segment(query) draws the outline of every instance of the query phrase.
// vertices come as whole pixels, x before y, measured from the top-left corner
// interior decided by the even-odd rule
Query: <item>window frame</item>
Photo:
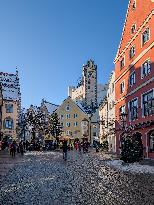
[[[130,47],[129,54],[129,59],[131,60],[135,55],[136,48],[135,45],[134,45]],[[134,52],[132,56],[130,55],[131,53],[131,51],[134,47]]]
[[[120,70],[122,70],[125,66],[125,57],[124,55],[120,61]],[[123,61],[123,66],[122,64]]]
[[[125,91],[125,80],[123,80],[120,84],[120,94],[123,94]],[[122,93],[121,86],[123,82],[124,86],[123,91]]]
[[[141,36],[141,49],[150,39],[150,28],[148,27],[146,27],[142,33]],[[147,41],[143,42],[143,34],[147,31],[145,30],[149,30],[149,39]]]
[[[129,122],[134,121],[138,119],[138,107],[139,109],[138,102],[138,97],[136,97],[134,98],[128,102],[128,109],[129,121],[131,121]],[[130,103],[134,102],[136,99],[137,103],[137,107],[136,105],[137,110],[136,113],[136,118],[135,116],[132,120],[132,113],[130,109]]]
[[[147,76],[151,73],[151,62],[150,58],[148,58],[142,63],[141,68],[141,79],[145,78]],[[147,74],[143,74],[143,66],[148,60],[148,67],[150,64],[150,68],[147,69],[150,69],[150,72],[147,72]]]
[[[143,93],[142,92],[141,98],[141,102],[142,116],[144,118],[150,116],[154,115],[152,114],[148,115],[144,115],[144,107],[143,100],[143,96],[151,92],[152,90],[153,94],[153,99],[154,97],[154,88],[153,88],[149,90]]]
[[[5,104],[6,112],[7,113],[13,113],[13,104]],[[10,106],[10,107],[9,108],[9,106]],[[10,112],[10,110],[11,110],[11,111]]]
[[[136,75],[135,70],[133,71],[132,72],[129,77],[129,81],[128,79],[129,82],[128,84],[130,88],[131,87],[136,83]],[[131,81],[131,77],[134,73],[134,79],[133,84],[129,83],[131,82],[130,79]]]
[[[70,127],[71,126],[70,122],[66,122],[66,127]]]
[[[14,123],[12,118],[5,118],[4,121],[4,129],[8,129],[13,130],[14,126]],[[7,121],[9,126],[6,126],[7,122],[6,124]],[[11,122],[11,124],[8,123]],[[10,127],[10,125],[11,125],[11,126]]]

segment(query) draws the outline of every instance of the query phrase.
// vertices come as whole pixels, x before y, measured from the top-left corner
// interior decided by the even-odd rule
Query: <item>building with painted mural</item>
[[[120,43],[114,63],[115,63],[115,86],[116,90],[115,94],[116,106],[115,104],[116,120],[116,139],[117,153],[121,152],[120,151],[120,146],[121,140],[124,135],[130,135],[136,138],[140,138],[142,141],[144,149],[144,157],[150,158],[154,158],[154,25],[154,0],[130,0],[128,5],[128,9]]]
[[[21,104],[21,97],[19,80],[18,71],[16,67],[16,73],[14,74],[0,72],[0,82],[2,86],[3,103],[2,110],[2,127],[3,139],[4,137],[7,140],[11,139],[10,140],[18,138],[17,137],[17,126],[20,114]]]

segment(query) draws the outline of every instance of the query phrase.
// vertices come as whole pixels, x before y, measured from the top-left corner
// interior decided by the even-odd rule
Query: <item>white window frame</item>
[[[66,119],[70,119],[70,114],[66,114]]]
[[[148,117],[146,116],[144,116],[143,103],[143,95],[144,95],[152,91],[153,91],[153,98],[154,96],[154,88],[150,89],[147,91],[141,94],[141,104],[142,114],[142,118]]]
[[[70,111],[70,105],[67,105],[65,109],[67,110],[65,111]]]
[[[78,122],[74,122],[74,127],[77,127],[78,126]]]
[[[125,80],[123,80],[120,84],[120,94],[123,94],[125,91]],[[122,93],[121,91],[121,84],[124,83],[124,88]]]
[[[120,114],[125,113],[126,113],[126,104],[123,104],[123,105],[119,107],[119,112]],[[124,107],[124,112],[120,112],[120,108],[121,108]]]
[[[120,70],[122,70],[125,66],[125,55],[121,58],[120,63]],[[122,60],[124,60],[124,65],[122,67],[121,64]]]
[[[60,116],[61,121],[62,120],[64,119],[64,115],[62,113]]]
[[[78,118],[78,114],[76,113],[74,113],[74,118]]]
[[[129,77],[129,82],[128,83],[129,87],[132,87],[136,82],[136,74],[134,70],[133,73],[132,71]],[[130,84],[130,79],[133,74],[134,74],[134,83],[132,84]]]
[[[136,50],[136,46],[134,45],[130,47],[129,52],[129,59],[131,59],[135,56]],[[134,49],[134,55],[130,57],[130,52],[133,47]]]
[[[128,112],[129,118],[129,122],[134,121],[138,119],[138,115],[137,114],[137,118],[133,120],[131,118],[130,106],[130,102],[137,100],[137,110],[139,108],[138,103],[138,97],[136,97],[132,99],[128,102]]]
[[[66,127],[70,127],[71,126],[70,122],[66,122]]]
[[[151,36],[150,33],[151,35],[150,31],[150,27],[148,25],[141,34],[141,49],[150,39]],[[149,38],[144,44],[143,41],[143,34],[148,28],[149,30]]]
[[[141,79],[142,79],[147,76],[151,73],[151,61],[150,58],[148,58],[142,63],[141,68]],[[144,65],[147,61],[148,61],[148,62],[150,65],[150,72],[145,75],[143,75],[143,63]],[[150,63],[149,63],[149,62],[150,62]]]

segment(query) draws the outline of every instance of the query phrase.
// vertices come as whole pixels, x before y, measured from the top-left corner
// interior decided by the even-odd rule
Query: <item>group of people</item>
[[[88,141],[84,141],[82,142],[78,141],[74,142],[74,147],[72,143],[68,145],[67,142],[67,140],[64,140],[63,143],[62,147],[63,151],[63,159],[66,160],[67,160],[67,151],[73,150],[73,146],[75,150],[81,152],[82,148],[83,149],[83,153],[89,152],[88,151],[88,147],[89,149],[90,143]]]
[[[20,143],[16,143],[15,139],[9,146],[10,154],[12,157],[15,157],[17,151],[17,153],[21,153],[22,157],[23,156],[25,149],[25,142],[23,141],[18,142]]]

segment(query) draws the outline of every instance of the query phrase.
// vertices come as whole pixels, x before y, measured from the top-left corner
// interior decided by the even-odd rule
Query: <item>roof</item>
[[[46,110],[50,113],[48,114],[51,114],[60,106],[49,102],[47,102],[47,101],[43,99],[42,101],[43,105],[48,109]]]

